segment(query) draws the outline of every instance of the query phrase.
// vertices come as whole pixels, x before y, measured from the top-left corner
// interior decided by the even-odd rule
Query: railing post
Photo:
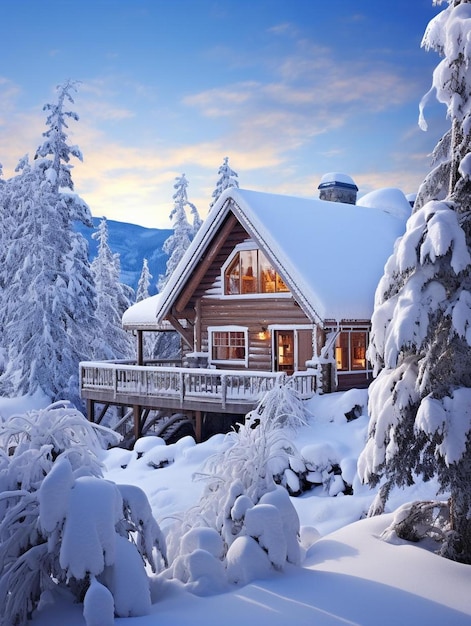
[[[225,374],[221,374],[221,404],[223,409],[227,408],[226,407],[227,395],[227,378]]]
[[[184,372],[179,372],[180,386],[180,400],[181,404],[183,404],[185,396],[185,376]]]

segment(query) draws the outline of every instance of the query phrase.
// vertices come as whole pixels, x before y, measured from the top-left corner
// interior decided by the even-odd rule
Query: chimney
[[[334,202],[340,202],[348,204],[356,204],[358,188],[351,177],[345,174],[337,173],[328,173],[323,176],[318,187],[319,191],[319,199]]]

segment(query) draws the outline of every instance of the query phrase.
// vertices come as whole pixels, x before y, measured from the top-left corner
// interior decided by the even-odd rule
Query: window
[[[367,370],[367,365],[366,352],[368,340],[368,332],[365,330],[345,330],[340,332],[337,338],[335,352],[337,368],[338,371],[352,371]]]
[[[216,327],[208,328],[210,348],[210,358],[211,362],[235,362],[247,365],[247,329],[239,327],[224,328]]]
[[[273,293],[285,293],[289,291],[281,276],[278,274],[262,251],[255,249],[243,249],[236,253],[234,257],[229,263],[224,271],[224,293],[227,295],[232,295],[262,293],[264,294]]]

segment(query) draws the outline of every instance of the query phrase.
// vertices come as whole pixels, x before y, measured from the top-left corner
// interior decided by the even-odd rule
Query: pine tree
[[[9,246],[10,237],[9,236],[9,228],[10,224],[9,215],[9,205],[7,189],[8,189],[6,182],[2,177],[3,173],[3,167],[0,162],[0,295],[2,293],[6,278],[4,271],[5,265],[4,259]]]
[[[447,163],[438,173],[436,188],[442,186],[444,173],[448,176],[447,195],[444,201],[431,200],[415,208],[403,236],[386,266],[384,275],[377,289],[369,357],[374,365],[377,377],[370,387],[369,413],[371,417],[368,442],[359,460],[359,470],[363,479],[374,486],[384,479],[376,509],[380,512],[392,486],[412,485],[418,475],[427,480],[437,475],[442,491],[450,493],[450,527],[443,549],[444,555],[471,564],[471,252],[469,123],[471,119],[471,82],[468,77],[471,54],[471,3],[450,0],[449,7],[430,22],[424,39],[427,46],[438,50],[445,57],[434,74],[434,87],[441,101],[446,102],[452,125]]]
[[[73,221],[78,220],[87,225],[92,226],[89,208],[74,192],[69,161],[71,157],[82,158],[79,148],[67,144],[66,119],[78,119],[78,114],[65,110],[66,102],[74,102],[70,93],[76,89],[74,82],[69,81],[58,87],[58,104],[48,104],[43,108],[48,112],[44,142],[37,150],[33,164],[24,158],[20,163],[17,176],[8,181],[9,210],[13,221],[10,245],[5,261],[5,269],[9,278],[4,290],[3,324],[4,340],[8,348],[8,367],[1,379],[3,391],[14,395],[32,394],[39,390],[52,400],[66,398],[78,403],[78,362],[87,358],[91,339],[95,334],[95,290],[88,260],[87,246],[84,238],[73,230]]]
[[[130,358],[134,351],[134,344],[131,337],[122,327],[121,319],[124,312],[131,304],[134,294],[132,289],[119,281],[120,273],[120,261],[119,254],[113,254],[108,243],[108,231],[107,220],[103,217],[100,222],[97,231],[91,236],[98,241],[98,253],[91,266],[96,287],[97,299],[96,316],[100,325],[100,331],[95,338],[93,344],[93,358],[98,359],[104,359],[109,360]]]
[[[144,258],[140,276],[139,278],[136,295],[136,303],[149,297],[150,296],[149,289],[152,277],[148,266],[148,262],[147,258]]]
[[[228,163],[229,159],[228,157],[225,157],[223,163],[218,170],[218,175],[219,177],[216,185],[216,189],[213,191],[212,196],[213,200],[210,205],[210,209],[212,208],[219,198],[222,193],[228,188],[234,187],[238,188],[239,184],[237,179],[238,175],[235,171],[231,169]]]
[[[420,208],[427,201],[433,199],[441,200],[451,196],[460,205],[469,198],[470,190],[469,175],[471,171],[471,161],[466,156],[470,152],[471,137],[469,126],[471,122],[470,110],[471,88],[469,76],[470,45],[468,41],[469,0],[446,0],[449,6],[430,22],[423,37],[422,46],[427,50],[434,50],[444,58],[435,69],[431,89],[422,99],[420,107],[419,127],[427,131],[427,125],[424,115],[424,110],[431,97],[435,94],[437,100],[447,107],[447,116],[451,121],[451,127],[443,136],[433,151],[432,170],[421,185],[416,202],[416,207]],[[435,4],[442,4],[445,0],[436,0]]]
[[[173,196],[174,205],[169,217],[173,222],[174,227],[172,235],[164,242],[163,249],[168,256],[166,267],[166,273],[160,276],[158,286],[160,291],[162,290],[189,246],[194,236],[200,227],[202,222],[197,209],[195,205],[189,202],[187,192],[188,182],[184,174],[180,177],[176,177],[174,186],[175,192]],[[193,222],[191,226],[188,220],[186,210],[188,207],[193,218]]]

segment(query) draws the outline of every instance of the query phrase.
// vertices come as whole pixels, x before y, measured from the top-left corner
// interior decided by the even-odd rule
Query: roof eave
[[[174,271],[168,282],[161,293],[161,298],[156,311],[156,317],[157,323],[162,323],[165,318],[171,311],[173,305],[177,299],[190,275],[194,270],[204,251],[211,241],[214,234],[221,224],[229,211],[230,199],[226,192],[214,206],[211,211],[214,215],[213,219],[206,218],[193,240]]]

